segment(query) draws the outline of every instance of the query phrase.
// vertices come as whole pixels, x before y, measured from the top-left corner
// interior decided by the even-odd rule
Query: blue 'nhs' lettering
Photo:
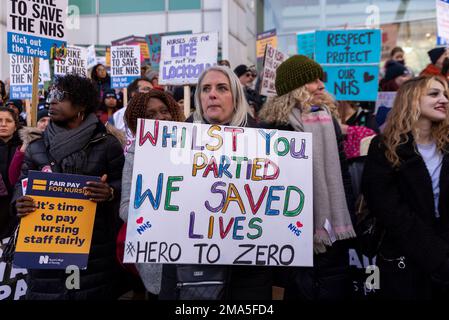
[[[290,223],[290,225],[288,227],[295,235],[299,237],[301,233],[301,229],[300,231],[294,224]]]

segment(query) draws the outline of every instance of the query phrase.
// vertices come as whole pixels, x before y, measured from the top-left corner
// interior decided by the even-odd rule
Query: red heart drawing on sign
[[[299,228],[303,227],[303,224],[299,221],[297,221],[296,224],[297,227]]]
[[[143,222],[143,217],[138,218],[136,221],[139,225],[140,224]]]
[[[375,79],[375,76],[373,75],[371,75],[367,72],[365,72],[363,76],[364,76],[364,80],[365,84],[367,82],[369,82]]]

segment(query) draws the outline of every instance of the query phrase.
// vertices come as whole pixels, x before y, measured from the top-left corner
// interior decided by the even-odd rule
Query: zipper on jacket
[[[201,281],[199,282],[178,282],[177,285],[178,288],[186,286],[192,286],[209,285],[220,285],[225,283],[222,281]]]
[[[402,256],[398,258],[391,259],[385,258],[385,257],[381,255],[382,259],[388,262],[400,261],[398,263],[398,268],[403,269],[405,269],[406,265],[405,261],[405,257],[403,256]]]

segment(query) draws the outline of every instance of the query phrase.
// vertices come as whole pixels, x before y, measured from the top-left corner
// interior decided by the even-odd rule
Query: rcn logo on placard
[[[48,255],[42,256],[42,254],[39,258],[39,264],[48,264],[49,262],[49,257]]]
[[[39,179],[34,179],[33,182],[32,188],[33,190],[37,190],[46,191],[47,185],[47,180]]]

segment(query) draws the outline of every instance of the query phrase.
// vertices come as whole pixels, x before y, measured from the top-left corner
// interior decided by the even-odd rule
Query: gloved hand
[[[432,273],[432,280],[438,283],[439,284],[445,285],[449,285],[449,258],[446,258],[446,259],[435,272]]]

